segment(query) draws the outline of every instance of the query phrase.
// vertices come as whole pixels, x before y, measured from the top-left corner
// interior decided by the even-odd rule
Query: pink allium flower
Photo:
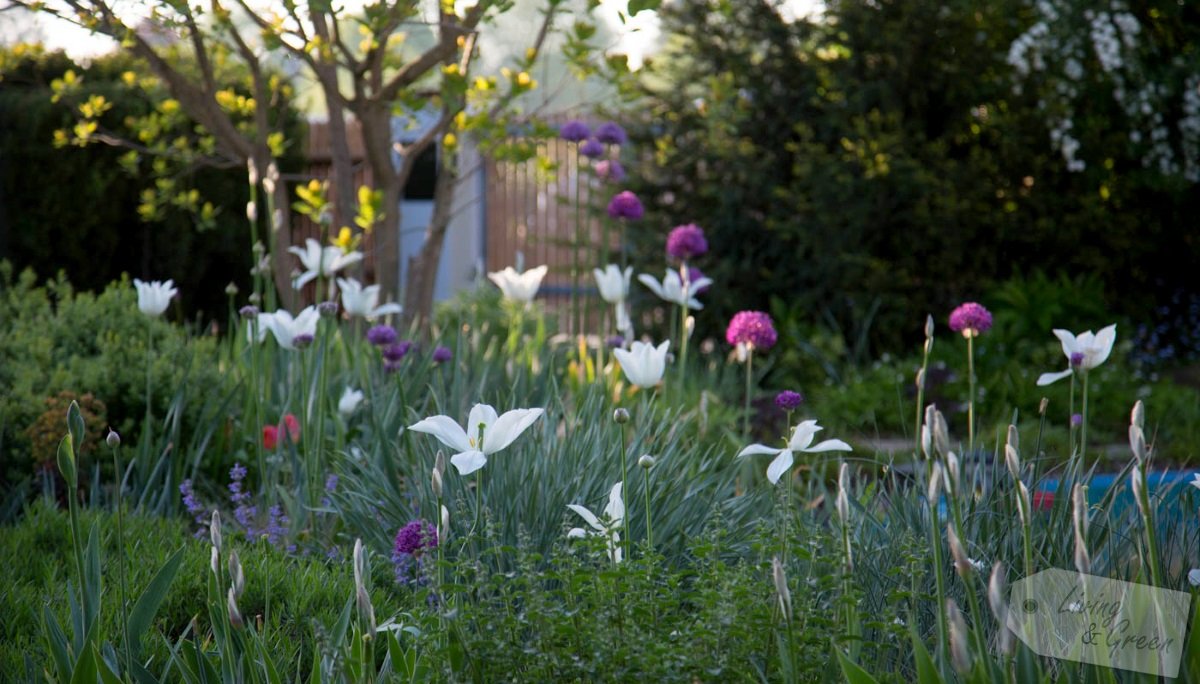
[[[764,312],[754,311],[743,311],[734,315],[726,331],[726,340],[731,346],[745,345],[755,350],[767,350],[774,346],[777,340],[777,334],[770,316]]]
[[[671,230],[667,238],[666,249],[668,256],[681,261],[685,261],[704,254],[708,251],[708,245],[702,228],[694,224],[679,225]]]
[[[630,191],[622,191],[613,197],[608,205],[607,210],[610,217],[616,219],[639,220],[644,216],[644,207],[636,195]]]
[[[983,306],[974,302],[966,302],[954,309],[949,318],[949,326],[953,331],[962,333],[964,337],[976,337],[986,332],[992,327],[993,321],[992,314]]]
[[[626,172],[618,160],[606,160],[597,161],[594,167],[597,177],[608,182],[619,183],[623,181],[626,177]]]

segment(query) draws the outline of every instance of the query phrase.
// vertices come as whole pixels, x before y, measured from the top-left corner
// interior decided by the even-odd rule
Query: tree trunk
[[[371,102],[371,106],[358,106],[355,111],[361,125],[366,158],[371,171],[375,187],[383,191],[383,216],[373,229],[376,273],[376,281],[381,287],[384,299],[397,300],[400,282],[399,241],[401,214],[401,202],[404,178],[399,177],[392,158],[391,113],[389,107]]]
[[[271,159],[269,150],[261,149],[256,156],[261,160],[259,168],[266,169],[264,176],[264,186],[272,195],[274,211],[272,216],[267,217],[269,236],[269,248],[274,282],[279,298],[280,308],[291,309],[295,301],[295,293],[291,285],[292,256],[286,251],[292,244],[290,220],[291,215],[289,193],[286,182],[281,179],[276,165]]]
[[[420,252],[409,259],[405,297],[405,312],[409,320],[428,321],[431,317],[435,285],[446,235],[451,217],[458,178],[457,166],[454,159],[448,159],[439,171],[435,188],[433,214],[425,232],[424,239]]]

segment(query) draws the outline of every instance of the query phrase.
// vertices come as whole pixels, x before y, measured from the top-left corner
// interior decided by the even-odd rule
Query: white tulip
[[[487,277],[500,288],[505,298],[514,301],[528,304],[534,299],[542,281],[548,270],[548,266],[544,265],[521,273],[510,266],[501,271],[489,273]]]
[[[612,350],[618,360],[625,375],[632,384],[644,388],[651,388],[657,385],[662,379],[665,372],[666,356],[670,341],[666,340],[656,347],[648,343],[637,341],[633,342],[629,350],[619,349]]]
[[[1085,371],[1093,369],[1104,363],[1110,355],[1116,339],[1116,323],[1105,328],[1094,334],[1089,330],[1082,333],[1077,336],[1064,329],[1054,329],[1053,333],[1061,340],[1063,350],[1068,359],[1068,368],[1060,372],[1042,374],[1037,381],[1037,386],[1045,386],[1071,375],[1074,371],[1073,360],[1078,359],[1078,367]]]
[[[667,269],[661,283],[656,279],[648,274],[640,274],[637,279],[654,292],[657,296],[666,301],[695,310],[703,309],[703,305],[695,298],[694,293],[711,285],[713,281],[707,277],[698,278],[695,282],[690,282],[685,290],[680,274],[672,269]]]
[[[610,559],[615,563],[620,563],[622,559],[622,552],[618,530],[623,526],[625,510],[622,498],[622,482],[618,482],[610,490],[608,503],[604,511],[605,519],[601,520],[587,508],[576,504],[568,504],[568,508],[578,514],[593,529],[573,528],[568,532],[568,538],[580,538],[590,535],[600,534],[606,537],[607,548]]]
[[[135,278],[133,282],[137,292],[139,310],[146,315],[159,316],[164,313],[172,298],[178,294],[178,290],[174,286],[173,280],[145,282]]]
[[[347,387],[344,391],[338,403],[338,410],[344,417],[353,414],[363,400],[364,396],[362,391]]]
[[[323,247],[316,239],[308,238],[304,249],[294,246],[287,250],[299,257],[305,271],[293,281],[293,288],[300,289],[309,282],[319,277],[329,278],[345,267],[363,259],[363,253],[356,251],[345,253],[340,247],[331,245]]]
[[[427,418],[409,427],[409,430],[433,435],[444,444],[459,451],[450,460],[461,475],[467,475],[480,469],[487,463],[487,457],[496,453],[507,447],[544,413],[544,409],[515,409],[498,416],[494,408],[485,404],[476,404],[469,413],[466,430],[450,417],[442,415]]]
[[[611,304],[618,304],[625,301],[629,295],[630,285],[633,268],[629,266],[622,271],[616,264],[608,264],[603,271],[599,268],[593,269],[600,296],[605,301]]]
[[[794,462],[794,452],[816,453],[830,451],[853,451],[847,443],[837,439],[826,440],[812,446],[816,433],[822,430],[815,420],[806,420],[796,426],[787,445],[782,448],[774,448],[759,444],[753,444],[744,448],[737,456],[742,457],[761,454],[772,454],[776,456],[767,469],[768,480],[773,484],[777,484],[784,473],[790,469]]]
[[[296,350],[296,338],[301,336],[314,337],[320,316],[318,309],[310,305],[294,317],[287,310],[280,310],[266,316],[259,316],[260,325],[270,329],[279,345],[285,349]]]
[[[377,284],[365,287],[357,280],[352,278],[338,278],[337,283],[341,292],[342,306],[348,315],[372,319],[389,314],[398,314],[402,312],[402,308],[399,304],[393,303],[378,305],[381,286]]]

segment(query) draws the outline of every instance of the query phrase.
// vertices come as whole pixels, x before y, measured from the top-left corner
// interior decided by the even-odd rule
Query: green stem
[[[125,542],[123,532],[122,490],[122,474],[119,456],[119,446],[113,446],[113,453],[117,523],[118,572],[120,596],[121,616],[125,661],[125,672],[132,672],[132,655],[131,651],[132,645],[128,628],[125,569]]]
[[[1075,402],[1076,373],[1072,372],[1070,378],[1068,422],[1069,428],[1069,451],[1071,454],[1075,453],[1076,445],[1076,433],[1077,429],[1073,421]]]
[[[582,165],[579,150],[579,144],[576,143],[576,166],[574,196],[575,220],[575,236],[571,251],[572,255],[571,276],[571,314],[568,318],[569,323],[568,332],[583,333],[582,312],[578,305],[580,282],[579,278],[581,257],[580,252],[583,243],[582,230],[582,213],[580,203],[582,180]],[[580,317],[577,324],[576,311]],[[572,330],[576,325],[580,326],[576,330]]]
[[[621,492],[622,505],[623,509],[628,510],[625,506],[625,490],[628,485],[627,472],[627,452],[628,450],[625,437],[625,425],[620,423],[618,427],[620,439],[622,483]],[[627,558],[629,555],[629,536],[628,529],[623,543],[625,547],[624,552]]]
[[[311,464],[314,469],[310,474],[312,498],[311,505],[314,509],[319,506],[321,497],[322,483],[319,474],[325,417],[327,384],[327,371],[329,355],[327,352],[329,331],[328,326],[318,321],[317,333],[320,340],[320,346],[317,361],[319,365],[318,388],[316,398],[317,405],[315,429],[311,430],[313,437],[310,441],[313,454]]]
[[[968,447],[968,452],[973,459],[974,453],[975,413],[975,384],[976,382],[973,359],[973,342],[974,334],[967,336],[968,350],[969,382],[968,425],[968,432],[969,436]]]
[[[650,491],[649,468],[643,468],[644,478],[645,517],[646,517],[647,540],[648,552],[653,553],[653,539],[651,519],[651,506]]]
[[[1088,398],[1089,382],[1089,374],[1085,371],[1083,375],[1082,419],[1080,439],[1081,466],[1086,466],[1086,454],[1088,442],[1087,437],[1089,406]]]
[[[262,401],[260,385],[260,377],[264,374],[260,362],[260,353],[258,339],[258,330],[259,322],[257,316],[246,321],[251,333],[250,345],[251,349],[251,370],[249,376],[252,392],[255,426],[254,440],[260,481],[260,493],[266,493],[268,486],[268,480],[266,469],[265,449],[261,437],[261,431],[263,427],[262,406]]]
[[[923,423],[925,379],[928,367],[929,347],[927,343],[924,348],[922,365],[920,371],[920,381],[917,385],[916,412],[914,435],[915,446],[914,453],[914,460],[922,450],[921,427]]]
[[[679,396],[683,396],[687,370],[687,361],[689,341],[688,327],[689,309],[687,303],[689,297],[690,283],[686,262],[682,262],[680,270],[680,274],[682,285],[684,302],[681,306],[680,325],[681,352],[679,362]]]
[[[749,435],[750,406],[752,378],[752,369],[753,349],[748,347],[746,365],[745,393],[744,402],[743,425],[742,434],[743,440],[748,439]]]

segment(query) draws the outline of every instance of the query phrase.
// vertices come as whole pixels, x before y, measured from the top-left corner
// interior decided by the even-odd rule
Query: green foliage
[[[767,308],[779,296],[789,317],[838,331],[852,349],[863,339],[872,355],[901,345],[929,311],[939,317],[963,300],[977,299],[1001,282],[1042,269],[1052,280],[1087,278],[1096,301],[1071,302],[1065,319],[1082,318],[1093,308],[1141,319],[1158,300],[1178,289],[1190,292],[1197,255],[1190,217],[1198,212],[1195,184],[1142,167],[1137,151],[1116,143],[1097,146],[1084,172],[1069,171],[1061,153],[1050,145],[1049,123],[1032,90],[1017,91],[1006,57],[1011,44],[1034,19],[1026,1],[990,3],[830,2],[823,23],[783,21],[769,1],[726,2],[714,1],[670,5],[661,10],[669,48],[642,72],[632,131],[631,187],[647,204],[646,229],[630,231],[647,269],[658,270],[666,227],[695,220],[706,229],[711,252],[695,264],[716,280],[697,323],[700,335],[716,335],[734,311]],[[1195,32],[1173,31],[1179,41],[1154,42],[1157,63],[1195,62]],[[1114,139],[1129,129],[1119,113],[1088,106],[1087,129]],[[1161,15],[1154,26],[1182,11],[1163,0]]]
[[[226,541],[239,551],[247,580],[245,593],[238,603],[248,621],[262,620],[264,639],[278,669],[294,671],[298,663],[310,663],[319,647],[317,626],[338,613],[355,589],[348,565],[315,557],[296,558],[264,544],[245,544],[231,538]],[[15,526],[0,528],[0,550],[6,558],[25,558],[29,561],[13,565],[0,595],[0,670],[9,673],[24,672],[26,655],[35,664],[50,663],[41,636],[42,608],[47,605],[60,623],[67,621],[66,581],[74,582],[67,514],[40,500]],[[184,550],[179,570],[143,639],[143,656],[152,662],[151,672],[162,672],[175,642],[191,628],[193,617],[202,631],[209,626],[200,598],[206,595],[210,557],[208,544],[190,537],[184,523],[178,519],[126,514],[124,523],[129,561],[126,568],[131,613],[136,598],[178,549]],[[101,631],[117,644],[121,633],[118,621],[119,599],[115,581],[118,552],[114,513],[86,509],[80,516],[83,529],[99,525],[104,582]],[[383,589],[388,573],[383,566],[372,599],[381,615],[392,615],[400,608],[399,597]]]
[[[146,279],[175,279],[186,312],[202,312],[207,320],[222,319],[227,305],[223,290],[230,281],[248,290],[250,232],[244,216],[247,192],[244,168],[221,157],[204,130],[186,119],[146,67],[121,51],[79,65],[60,52],[45,52],[38,46],[18,45],[0,50],[0,129],[0,215],[0,258],[34,270],[42,278],[53,278],[63,269],[79,289],[97,291],[124,272]],[[243,75],[230,67],[217,74],[228,90],[230,108],[246,100]],[[289,139],[302,135],[296,113],[285,106]],[[285,170],[299,166],[298,153],[293,149],[280,162]],[[52,181],[29,169],[54,169]]]
[[[33,474],[39,459],[48,453],[45,448],[31,450],[31,430],[47,409],[47,401],[63,392],[92,396],[105,407],[105,424],[90,420],[84,446],[103,440],[108,425],[121,434],[127,446],[137,444],[145,409],[147,334],[154,334],[154,353],[150,371],[156,416],[167,416],[186,380],[208,388],[219,389],[223,383],[215,363],[216,339],[189,336],[185,330],[160,318],[147,317],[138,310],[136,293],[128,281],[117,281],[99,294],[76,292],[63,276],[39,286],[31,269],[15,275],[9,263],[0,261],[0,320],[5,320],[5,334],[0,337],[0,384],[7,388],[0,398],[0,479],[13,483]],[[184,428],[193,428],[199,421],[200,403],[190,404],[179,418]],[[56,443],[62,427],[50,415],[43,442]]]

